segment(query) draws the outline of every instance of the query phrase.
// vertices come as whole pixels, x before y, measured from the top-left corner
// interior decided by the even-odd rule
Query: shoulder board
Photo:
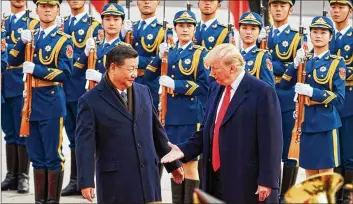
[[[260,52],[264,52],[265,53],[269,51],[265,49],[261,49],[259,48],[255,51]]]
[[[9,16],[4,16],[4,19],[2,20],[6,20],[11,16],[7,15]]]
[[[336,59],[342,59],[342,57],[335,55],[330,55],[331,58]]]
[[[193,48],[201,50],[204,50],[206,48],[203,46],[197,45],[193,45]]]
[[[118,42],[114,45],[116,46],[121,45],[123,45],[131,47],[131,45],[122,41]]]
[[[64,19],[64,21],[66,21],[71,17],[69,16],[65,16]]]
[[[133,25],[136,25],[138,22],[139,21],[135,21],[134,23],[133,21]]]
[[[217,24],[222,27],[227,28],[227,25],[226,25],[219,23]]]
[[[69,39],[71,38],[71,36],[59,30],[57,32],[58,34],[63,36]]]

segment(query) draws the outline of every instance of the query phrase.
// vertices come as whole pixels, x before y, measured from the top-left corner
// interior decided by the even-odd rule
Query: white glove
[[[162,58],[162,57],[164,53],[164,52],[168,50],[168,44],[166,43],[161,43],[159,47],[159,57]]]
[[[31,31],[26,29],[27,30],[23,30],[21,33],[21,40],[22,40],[24,44],[28,44],[26,43],[31,42],[32,38],[32,34]]]
[[[55,21],[56,25],[57,28],[61,28],[62,24],[62,18],[59,16],[57,16]]]
[[[23,98],[26,98],[27,96],[27,91],[25,90],[23,90]]]
[[[23,64],[23,73],[26,74],[26,73],[33,74],[34,69],[35,65],[34,63],[27,61],[26,60]]]
[[[293,99],[293,100],[296,104],[298,101],[298,94],[296,93]]]
[[[174,90],[175,88],[175,83],[173,79],[171,77],[167,76],[161,76],[159,80],[159,84],[162,86],[164,86],[170,88]]]
[[[262,40],[266,39],[267,35],[267,32],[265,28],[262,28],[260,32],[258,37],[258,41],[262,41]]]
[[[85,52],[85,54],[87,57],[90,50],[95,48],[96,46],[95,40],[93,38],[89,38],[86,43]]]
[[[297,110],[293,111],[293,119],[296,120],[297,118],[297,111],[295,111]]]
[[[305,56],[305,50],[302,48],[300,48],[297,52],[296,57],[294,59],[294,68],[297,69],[297,68],[302,61],[304,60]]]
[[[310,85],[301,83],[296,83],[295,88],[295,92],[298,94],[305,95],[311,97],[312,97],[313,93],[313,89]]]
[[[99,72],[99,71],[91,69],[87,69],[86,72],[86,79],[89,80],[93,81],[100,82],[102,78],[102,73]]]
[[[132,27],[132,22],[130,20],[126,20],[125,19],[124,24],[121,30],[122,37],[125,38],[126,34],[128,31],[132,31],[133,25]]]

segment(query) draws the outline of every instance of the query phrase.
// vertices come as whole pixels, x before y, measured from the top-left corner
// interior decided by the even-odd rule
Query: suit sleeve
[[[315,88],[313,88],[313,95],[311,99],[314,101],[327,105],[327,104],[331,104],[337,107],[339,105],[343,104],[345,96],[345,79],[341,74],[345,75],[344,71],[346,70],[346,66],[343,60],[344,59],[341,59],[337,67],[333,76],[332,83],[332,91],[330,90],[326,90]]]
[[[282,144],[283,144],[281,124],[281,114],[279,101],[276,94],[274,89],[266,86],[264,90],[260,92],[261,95],[258,101],[257,108],[257,118],[258,146],[259,168],[259,173],[257,181],[258,185],[264,186],[272,188],[279,188],[279,178],[281,166]]]
[[[76,131],[76,151],[77,161],[78,179],[78,183],[79,189],[90,187],[95,187],[94,180],[94,162],[95,160],[94,155],[96,151],[95,126],[94,112],[84,99],[80,97],[78,104],[77,124]]]
[[[161,159],[164,155],[168,154],[171,150],[171,149],[168,145],[168,141],[169,141],[166,133],[163,127],[158,118],[158,114],[155,108],[154,107],[151,94],[148,88],[146,88],[149,93],[150,100],[152,109],[153,111],[152,115],[153,127],[153,131],[154,143],[158,157]],[[178,168],[181,167],[181,163],[178,161],[170,163],[164,165],[166,169],[169,173]]]
[[[205,66],[203,60],[207,53],[208,52],[204,49],[201,54],[199,60],[196,72],[196,79],[194,80],[175,80],[175,88],[174,92],[180,94],[182,94],[190,96],[199,96],[208,92],[208,82],[209,70],[205,68]],[[205,101],[202,102],[205,103]]]
[[[49,81],[60,82],[70,79],[72,70],[73,58],[72,60],[73,54],[73,48],[71,39],[67,39],[64,43],[60,51],[57,64],[58,65],[57,67],[53,67],[47,66],[40,64],[35,64],[33,75],[35,77]]]

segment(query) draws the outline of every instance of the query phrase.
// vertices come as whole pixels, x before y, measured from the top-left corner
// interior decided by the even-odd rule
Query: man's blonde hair
[[[220,60],[223,64],[228,66],[232,64],[239,68],[244,68],[245,62],[242,56],[235,45],[229,43],[225,43],[216,46],[207,54],[204,60],[206,65],[210,65],[214,60]]]

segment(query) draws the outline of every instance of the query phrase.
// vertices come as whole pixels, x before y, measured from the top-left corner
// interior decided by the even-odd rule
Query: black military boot
[[[194,190],[195,188],[199,188],[200,181],[199,180],[195,180],[185,179],[184,182],[185,183],[184,190],[184,204],[192,204],[193,202],[193,196]]]
[[[18,172],[18,183],[17,192],[20,193],[28,193],[29,191],[29,166],[30,164],[26,147],[23,145],[19,145],[17,146],[18,154],[18,159],[19,163]]]
[[[285,203],[284,198],[285,193],[289,190],[288,189],[294,185],[296,181],[298,172],[298,167],[287,166],[283,166],[282,184],[281,186],[280,199],[280,203]]]
[[[35,197],[35,204],[45,204],[47,199],[47,189],[48,185],[47,180],[47,171],[44,169],[33,169],[34,179]]]
[[[17,146],[16,144],[6,144],[6,157],[7,169],[7,173],[5,179],[1,184],[1,189],[2,191],[9,190],[17,190],[17,179],[18,165]]]
[[[343,189],[342,192],[343,202],[344,204],[348,204],[351,203],[351,199],[350,195],[351,193],[351,189],[350,191],[347,187],[347,189]],[[344,183],[347,184],[352,184],[353,180],[353,171],[351,170],[345,170],[344,177]]]
[[[184,203],[184,186],[185,182],[183,182],[180,184],[175,183],[173,179],[171,179],[171,183],[172,199],[172,203],[176,204],[180,204]]]
[[[342,191],[343,191],[341,187],[336,193],[335,196],[336,204],[342,204],[343,200],[343,195]],[[343,176],[344,178],[343,169],[339,167],[335,167],[337,168],[334,168],[334,172],[339,174]]]
[[[82,195],[81,194],[78,190],[77,183],[77,174],[76,157],[75,150],[71,149],[71,168],[70,179],[69,183],[62,191],[61,196]]]
[[[64,171],[56,171],[48,170],[48,176],[47,174],[48,184],[48,198],[46,204],[59,204],[60,200],[61,191],[63,180]]]

